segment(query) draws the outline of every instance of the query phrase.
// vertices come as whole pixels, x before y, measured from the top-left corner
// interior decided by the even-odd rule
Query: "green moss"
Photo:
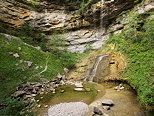
[[[141,104],[148,108],[150,105],[150,107],[154,107],[154,60],[154,34],[154,30],[153,25],[154,27],[154,21],[153,19],[149,20],[144,17],[138,15],[134,15],[129,25],[131,27],[127,29],[120,34],[114,35],[109,39],[108,44],[113,43],[111,44],[116,44],[117,47],[116,48],[117,51],[121,51],[122,53],[126,54],[128,63],[129,64],[124,73],[123,76],[129,79],[129,81],[132,87],[137,90],[138,98]]]
[[[39,4],[38,0],[26,0],[31,3],[33,7],[39,6]]]
[[[86,103],[89,104],[96,98],[97,94],[97,89],[96,91],[95,86],[98,86],[95,84],[86,84],[86,87],[91,89],[89,90],[91,91],[86,91],[86,90],[81,92],[79,91],[74,91],[74,89],[75,87],[71,85],[63,86],[62,86],[57,89],[56,88],[56,92],[55,94],[51,92],[50,92],[47,94],[38,96],[39,101],[40,100],[40,104],[47,104],[51,106],[52,105],[57,104],[63,102],[70,102],[81,101],[81,100]],[[64,90],[64,92],[63,93],[60,91]],[[41,98],[39,97],[43,97],[43,99],[39,99]]]

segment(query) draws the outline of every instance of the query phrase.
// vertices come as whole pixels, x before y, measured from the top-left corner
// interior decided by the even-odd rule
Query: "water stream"
[[[87,77],[86,75],[85,81],[94,82],[94,81],[94,77],[95,79],[96,80],[97,80],[96,82],[95,80],[96,83],[97,82],[98,84],[98,79],[100,77],[97,76],[98,68],[100,64],[103,59],[109,56],[110,55],[102,55],[104,56],[99,56],[96,60],[96,62],[93,67],[94,68],[90,69],[87,73]],[[98,75],[101,76],[103,75]]]

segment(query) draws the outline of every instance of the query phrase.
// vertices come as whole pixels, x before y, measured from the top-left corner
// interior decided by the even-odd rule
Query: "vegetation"
[[[4,107],[1,107],[0,114],[2,116],[33,116],[36,114],[34,112],[30,112],[30,110],[31,106],[27,106],[22,100],[18,100],[10,97],[6,98],[4,101],[3,99],[3,104],[0,105]]]
[[[152,108],[154,105],[154,57],[154,31],[154,27],[153,29],[154,23],[154,19],[147,19],[146,17],[150,15],[152,13],[148,13],[139,15],[133,14],[128,17],[131,19],[129,24],[129,28],[125,30],[121,33],[116,35],[111,36],[107,43],[110,44],[114,44],[116,45],[116,49],[117,51],[121,51],[124,54],[126,54],[128,63],[129,64],[123,76],[129,78],[129,81],[132,87],[137,90],[138,98],[141,104],[147,107],[151,106]]]
[[[67,50],[66,46],[67,42],[63,37],[58,35],[59,34],[55,34],[51,36],[53,37],[48,41],[47,46],[48,51],[50,54],[54,54],[56,57],[60,59],[62,64],[67,67],[69,68],[73,68],[74,64],[87,53],[80,54],[76,53],[73,53],[67,52]]]
[[[101,0],[81,0],[80,4],[80,8],[76,11],[76,14],[81,14],[85,13],[86,8],[87,8],[92,4],[96,3],[97,2]]]
[[[47,79],[51,80],[52,79],[59,73],[63,74],[64,70],[63,72],[64,67],[71,68],[73,67],[76,61],[80,58],[78,54],[73,54],[65,52],[58,52],[58,48],[57,50],[57,54],[56,51],[49,53],[39,50],[38,50],[32,46],[24,43],[20,38],[15,37],[11,37],[11,36],[7,37],[2,34],[0,34],[0,47],[1,45],[0,54],[1,52],[0,61],[0,70],[1,68],[0,75],[0,82],[1,86],[0,91],[0,104],[4,104],[4,108],[2,108],[1,113],[6,114],[4,115],[10,116],[12,112],[11,108],[14,107],[20,112],[22,108],[22,107],[26,106],[22,103],[22,101],[17,102],[16,106],[11,106],[11,104],[14,104],[14,100],[15,99],[9,98],[13,100],[10,102],[11,100],[6,99],[4,98],[8,98],[15,89],[18,84],[24,83],[28,81],[39,81],[43,79]],[[32,63],[28,66],[28,62]],[[15,115],[13,116],[18,116],[18,113]],[[21,107],[21,109],[19,108],[17,107]],[[13,110],[16,112],[18,111]],[[25,39],[27,39],[26,36]]]
[[[33,7],[35,7],[39,5],[39,4],[38,0],[26,0],[31,3]]]

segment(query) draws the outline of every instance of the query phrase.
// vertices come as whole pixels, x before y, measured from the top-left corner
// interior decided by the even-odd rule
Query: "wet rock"
[[[110,110],[110,106],[103,106],[103,109],[106,110]]]
[[[99,108],[95,107],[94,106],[94,111],[93,109],[94,114],[103,115],[103,113]]]
[[[112,100],[111,100],[106,99],[102,101],[102,105],[105,106],[113,106],[114,104]]]

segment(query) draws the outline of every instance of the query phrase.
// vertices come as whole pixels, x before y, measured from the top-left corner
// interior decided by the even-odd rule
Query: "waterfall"
[[[98,67],[100,63],[103,59],[105,57],[110,56],[108,55],[105,55],[101,56],[97,58],[97,62],[94,64],[94,68],[90,71],[88,73],[86,78],[84,79],[87,81],[93,82],[95,77],[96,79],[97,77],[96,76]]]

